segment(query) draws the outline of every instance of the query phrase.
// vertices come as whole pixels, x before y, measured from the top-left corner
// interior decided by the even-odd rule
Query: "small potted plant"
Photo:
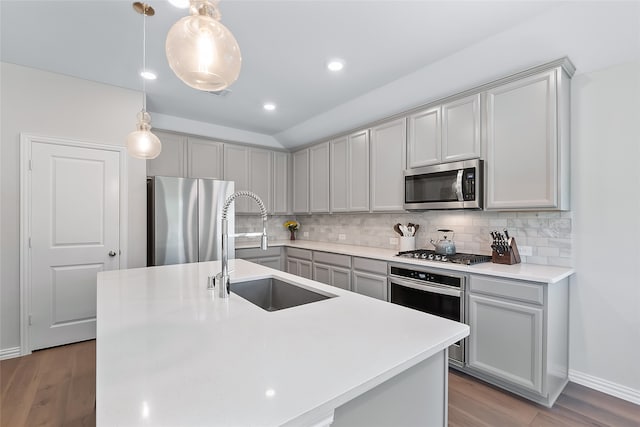
[[[296,240],[295,236],[295,232],[299,229],[300,224],[297,221],[291,220],[284,222],[284,227],[288,229],[290,232],[290,240]]]

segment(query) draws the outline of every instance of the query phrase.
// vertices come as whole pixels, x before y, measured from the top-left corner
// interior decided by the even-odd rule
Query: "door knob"
[[[116,256],[116,252],[115,251],[111,251],[107,254],[111,257],[115,257]]]

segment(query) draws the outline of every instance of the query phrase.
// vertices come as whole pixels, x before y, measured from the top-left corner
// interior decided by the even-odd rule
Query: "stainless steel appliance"
[[[464,295],[466,283],[466,275],[451,273],[445,273],[440,270],[397,264],[389,264],[388,293],[390,302],[463,323],[465,323],[465,300]],[[465,340],[461,340],[449,347],[449,358],[451,362],[463,366],[465,359]]]
[[[147,178],[147,266],[154,266],[216,260],[221,260],[222,233],[221,222],[224,202],[234,191],[234,183],[230,181],[155,176]],[[232,235],[234,228],[234,210],[232,206],[229,210],[229,227]],[[229,253],[233,256],[235,248],[234,239],[229,237]]]
[[[456,209],[483,209],[483,161],[477,159],[429,166],[404,171],[405,183],[405,197],[403,206],[405,210]]]
[[[415,250],[398,252],[397,256],[399,257],[406,258],[429,261],[447,262],[468,265],[473,265],[478,263],[489,262],[493,259],[488,255],[484,255],[461,253],[456,253],[452,255],[442,255],[433,250],[423,249],[419,249]]]

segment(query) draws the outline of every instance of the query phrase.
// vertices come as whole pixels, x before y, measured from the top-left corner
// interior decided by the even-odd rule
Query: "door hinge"
[[[32,316],[30,313],[28,316],[28,325],[31,326],[32,326]]]
[[[28,168],[30,172],[32,169],[32,161],[30,158],[29,163],[29,165]]]
[[[28,239],[28,246],[31,250],[32,246],[32,241],[30,236]]]

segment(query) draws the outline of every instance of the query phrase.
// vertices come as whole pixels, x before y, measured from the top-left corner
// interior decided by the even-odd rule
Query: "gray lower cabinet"
[[[286,248],[286,272],[309,279],[313,279],[312,262],[312,251],[303,249],[293,248]]]
[[[470,327],[466,370],[471,374],[547,406],[551,406],[568,381],[568,279],[558,283],[550,284],[498,278],[489,276],[471,275],[469,283],[468,306],[468,323]]]
[[[315,251],[313,253],[313,280],[333,286],[348,290],[351,290],[351,256]]]
[[[387,301],[387,263],[384,261],[374,260],[365,258],[353,257],[352,285],[352,290],[356,293]]]
[[[246,248],[236,249],[235,254],[235,258],[242,259],[249,261],[275,269],[282,271],[283,269],[282,247],[270,247],[265,251],[263,251],[259,248]]]

